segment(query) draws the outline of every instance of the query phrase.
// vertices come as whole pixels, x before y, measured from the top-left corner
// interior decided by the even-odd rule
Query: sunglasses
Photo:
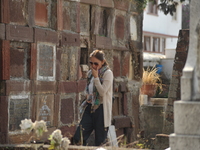
[[[97,66],[100,65],[96,62],[90,62],[91,65],[95,64],[93,65]]]

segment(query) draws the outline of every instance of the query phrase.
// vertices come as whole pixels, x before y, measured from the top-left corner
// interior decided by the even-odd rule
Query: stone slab
[[[74,102],[73,98],[67,98],[65,99],[61,99],[60,112],[60,120],[62,123],[63,124],[69,124],[73,123],[74,119],[74,109],[73,100]]]
[[[46,95],[37,95],[36,98],[36,115],[35,113],[36,117],[36,120],[43,120],[45,121],[47,126],[49,127],[54,126],[54,119],[56,119],[54,115],[54,111],[55,111],[54,107],[55,99],[54,94],[50,94]]]
[[[58,89],[58,93],[73,93],[77,92],[77,82],[60,82],[59,85]]]
[[[131,121],[129,117],[115,117],[117,118],[113,118],[114,122],[115,128],[120,128],[131,127],[132,126]]]
[[[117,9],[124,10],[122,11],[127,11],[129,6],[129,0],[125,0],[121,1],[118,0],[114,0],[114,7]]]
[[[108,49],[112,49],[112,39],[108,37],[100,36],[96,35],[95,38],[96,48]]]
[[[26,17],[25,13],[27,12],[25,12],[26,6],[26,2],[24,1],[9,1],[10,13],[9,11],[10,17],[10,22],[12,22],[16,23],[20,25],[25,25],[26,23]]]
[[[29,80],[30,81],[23,80],[19,81],[21,80],[10,80],[6,81],[6,94],[9,95],[16,95],[22,93],[20,94],[24,93],[22,94],[26,93],[27,94],[31,92],[31,81]]]
[[[94,5],[98,4],[98,0],[80,0],[81,3],[91,4]]]
[[[191,135],[189,136],[190,135],[185,135],[171,134],[169,139],[170,145],[171,150],[199,150],[200,148],[200,136]]]
[[[36,74],[37,70],[36,72],[37,66],[37,44],[35,43],[31,43],[30,59],[30,79],[36,79]]]
[[[57,90],[56,83],[57,82],[42,81],[34,81],[33,84],[33,90],[32,91],[37,94],[44,93],[56,93],[56,88]]]
[[[81,92],[85,90],[87,84],[87,80],[85,79],[83,80],[79,80],[78,83],[78,92]]]
[[[0,23],[0,39],[4,40],[5,38],[5,24]]]
[[[174,103],[174,130],[176,134],[196,135],[199,135],[200,137],[200,120],[198,119],[200,115],[200,104],[199,102],[191,101],[178,101]]]
[[[105,0],[107,1],[103,0],[99,0],[99,5],[103,7],[113,8],[114,6],[113,0]]]
[[[33,1],[28,1],[28,15],[29,13],[28,17],[29,15],[28,20],[28,26],[30,27],[34,27],[35,25],[35,0],[31,0]]]
[[[33,42],[33,28],[26,27],[17,25],[6,25],[6,38],[7,40],[16,41],[31,42]]]
[[[80,35],[78,34],[74,34],[64,33],[63,31],[62,35],[62,39],[61,44],[63,46],[80,46]]]
[[[56,67],[56,46],[54,44],[46,43],[38,43],[37,46],[37,80],[46,81],[55,81]]]
[[[23,119],[31,117],[30,116],[30,99],[28,95],[18,95],[16,96],[11,96],[9,102],[9,108],[8,106],[9,112],[9,131],[13,131],[21,129],[20,128],[21,120],[25,120]]]
[[[34,32],[35,34],[35,42],[47,42],[54,43],[58,44],[59,43],[58,36],[57,32],[51,30],[47,30],[43,29],[35,28]]]

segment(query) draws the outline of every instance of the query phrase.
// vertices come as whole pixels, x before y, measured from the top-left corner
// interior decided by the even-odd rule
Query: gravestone
[[[170,135],[170,146],[171,150],[200,150],[200,118],[199,120],[200,112],[200,75],[200,51],[199,47],[200,39],[200,15],[199,17],[200,9],[200,0],[191,0],[190,3],[190,38],[188,55],[187,60],[185,66],[183,70],[183,74],[181,78],[181,100],[174,103],[174,133]]]

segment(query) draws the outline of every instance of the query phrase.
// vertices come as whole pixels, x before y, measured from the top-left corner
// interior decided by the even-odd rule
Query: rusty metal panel
[[[2,50],[0,52],[0,63],[1,61],[0,66],[1,71],[0,74],[0,79],[3,80],[9,80],[10,78],[10,42],[5,40],[0,40],[0,45],[2,48]]]
[[[57,32],[49,30],[42,29],[36,28],[35,29],[35,42],[47,42],[59,44],[58,36]]]
[[[95,38],[96,48],[107,49],[112,49],[112,39],[108,37],[98,36],[96,34]]]
[[[80,0],[81,3],[84,3],[94,5],[98,4],[98,0]]]
[[[3,39],[4,41],[5,37],[5,24],[1,24],[0,22],[0,39]]]
[[[0,0],[0,5],[1,3],[0,8],[1,6],[0,10],[1,10],[0,14],[0,18],[1,18],[0,22],[5,23],[10,23],[10,19],[9,10],[10,9],[9,4],[9,0]]]
[[[6,25],[6,38],[7,40],[16,41],[31,42],[33,42],[33,29],[28,27],[21,26],[15,25]]]
[[[63,31],[62,35],[62,39],[61,44],[63,46],[80,46],[80,35],[78,34],[74,34],[64,33]]]

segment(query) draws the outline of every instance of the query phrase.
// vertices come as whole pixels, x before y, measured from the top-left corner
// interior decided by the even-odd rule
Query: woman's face
[[[98,59],[95,57],[91,57],[90,60],[90,64],[92,68],[96,70],[101,68],[104,63],[105,62]]]

